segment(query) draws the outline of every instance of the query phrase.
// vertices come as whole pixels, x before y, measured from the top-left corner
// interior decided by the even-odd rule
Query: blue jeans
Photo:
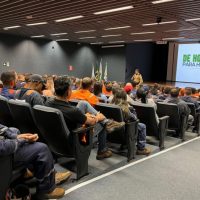
[[[46,144],[38,142],[34,142],[36,143],[26,143],[21,147],[18,148],[14,155],[14,167],[18,167],[22,166],[26,168],[32,167],[31,168],[34,172],[34,176],[36,177],[38,182],[37,187],[37,193],[46,193],[50,192],[54,190],[56,186],[55,183],[55,178],[54,161],[51,153],[48,148]]]
[[[94,128],[94,134],[97,135],[98,133],[98,153],[103,152],[107,150],[106,142],[107,138],[107,134],[105,128],[105,124],[108,120],[106,119],[101,122],[97,123]],[[84,114],[89,113],[95,115],[99,112],[97,111],[86,101],[79,101],[78,106],[77,104],[77,109],[78,107],[80,111]]]
[[[138,150],[143,150],[145,148],[146,142],[146,125],[142,123],[138,123],[138,133],[137,142],[137,146]]]

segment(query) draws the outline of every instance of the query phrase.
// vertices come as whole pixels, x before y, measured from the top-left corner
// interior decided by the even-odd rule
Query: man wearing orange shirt
[[[75,99],[88,101],[90,104],[94,106],[95,105],[100,102],[99,101],[98,99],[93,93],[89,92],[91,91],[93,82],[91,78],[87,77],[86,77],[82,79],[82,85],[80,89],[72,92],[72,94],[70,98],[71,99]]]

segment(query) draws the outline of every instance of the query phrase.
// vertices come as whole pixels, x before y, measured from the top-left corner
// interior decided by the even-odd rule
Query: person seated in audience
[[[30,104],[33,108],[34,105],[44,105],[44,104],[46,100],[44,96],[42,96],[42,92],[45,88],[45,81],[41,76],[37,74],[34,74],[30,76],[27,83],[26,83],[24,87],[19,90],[17,90],[14,98],[19,100],[23,100]]]
[[[37,179],[37,197],[44,199],[55,199],[64,197],[65,190],[62,188],[56,186],[56,183],[62,182],[68,178],[72,174],[68,172],[56,173],[54,167],[54,161],[51,153],[47,145],[43,143],[37,142],[38,138],[38,134],[34,134],[26,133],[20,134],[19,130],[15,128],[9,128],[4,126],[0,124],[0,156],[5,156],[13,154],[13,162],[14,168],[22,167],[27,168],[31,168],[32,172],[34,172],[30,174]]]
[[[137,82],[133,81],[131,81],[132,87],[133,88],[131,92],[131,98],[135,99],[136,97],[137,87],[136,89],[137,85]]]
[[[103,86],[101,82],[95,82],[94,85],[93,91],[94,95],[98,98],[100,102],[107,103],[108,101],[107,97],[102,92],[102,86]]]
[[[15,93],[14,87],[16,86],[16,80],[17,82],[16,76],[17,78],[16,72],[12,71],[6,71],[1,74],[1,80],[3,84],[3,88],[0,88],[0,95],[3,96],[8,99],[14,99]]]
[[[48,100],[45,105],[51,107],[58,109],[62,112],[66,123],[69,130],[71,131],[77,128],[81,125],[94,125],[94,134],[98,134],[98,144],[99,142],[98,150],[96,158],[99,160],[110,157],[112,156],[112,152],[107,149],[106,144],[106,137],[108,133],[111,133],[122,128],[125,124],[122,122],[117,122],[112,120],[106,119],[104,115],[98,112],[86,101],[80,101],[77,106],[77,107],[71,105],[69,102],[70,97],[72,92],[71,87],[71,83],[69,78],[65,76],[61,77],[59,77],[55,80],[54,84],[55,88],[55,98],[51,99],[48,99]],[[87,80],[88,82],[88,78],[83,81]]]
[[[155,111],[155,113],[157,124],[159,124],[159,118],[156,112],[157,110],[157,106],[154,101],[153,99],[149,98],[147,98],[148,92],[147,88],[145,91],[144,87],[142,87],[138,89],[136,94],[136,98],[133,105],[140,105],[147,104],[153,107]]]
[[[16,87],[15,86],[16,90],[22,88],[25,84],[26,83],[25,80],[25,76],[22,74],[17,74],[17,78]]]
[[[85,77],[85,79],[84,77],[82,81],[81,88],[79,90],[73,91],[71,96],[70,99],[84,100],[89,102],[92,106],[93,106],[100,102],[99,101],[98,97],[96,97],[92,92],[91,94],[92,85],[93,87],[93,82],[91,78],[87,77]]]
[[[129,105],[133,105],[134,104],[134,100],[133,100],[131,92],[133,88],[132,89],[132,84],[131,83],[127,83],[124,88],[125,93],[126,91],[127,97],[127,103],[128,101]]]
[[[165,87],[163,91],[163,92],[164,93],[159,95],[159,99],[164,101],[165,100],[169,98],[171,89],[170,87]]]
[[[112,83],[108,81],[105,81],[103,85],[102,92],[103,94],[107,96],[111,96],[112,94]]]
[[[170,103],[177,104],[177,105],[179,109],[180,115],[188,116],[188,125],[190,126],[192,125],[194,121],[194,117],[191,115],[190,114],[191,110],[190,112],[190,109],[186,103],[187,102],[185,102],[179,98],[179,89],[177,88],[172,88],[170,92],[170,98],[166,100],[165,101],[165,102]]]
[[[187,102],[192,103],[195,105],[196,112],[200,112],[200,106],[196,99],[192,98],[192,92],[191,88],[185,88],[185,96],[181,97],[180,97],[183,101]]]
[[[50,76],[48,76],[46,80],[46,86],[45,90],[42,91],[43,95],[49,97],[55,96],[54,95],[54,82],[52,77]]]
[[[111,102],[113,104],[117,105],[121,108],[123,113],[124,119],[125,122],[129,122],[137,120],[137,115],[134,108],[130,106],[128,102],[127,101],[127,96],[126,92],[122,89],[118,89],[114,95],[114,97]],[[137,146],[137,154],[140,155],[149,155],[151,152],[151,150],[146,148],[146,125],[142,123],[138,123],[138,129]]]
[[[194,98],[199,98],[200,96],[198,92],[199,91],[195,89],[197,88],[191,88],[192,92],[192,95],[190,95]]]
[[[81,79],[77,78],[76,79],[74,85],[72,85],[72,90],[79,90],[81,87]]]

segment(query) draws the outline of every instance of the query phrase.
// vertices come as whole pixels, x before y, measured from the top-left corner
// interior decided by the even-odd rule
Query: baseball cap
[[[46,81],[41,77],[43,76],[36,74],[34,74],[29,77],[29,82],[40,82],[45,83]]]

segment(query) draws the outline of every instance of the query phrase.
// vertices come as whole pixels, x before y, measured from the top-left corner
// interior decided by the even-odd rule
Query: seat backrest
[[[159,117],[165,116],[165,115],[169,116],[169,120],[168,127],[171,129],[179,129],[180,127],[180,116],[178,106],[175,104],[162,102],[158,102],[157,105],[157,113]]]
[[[115,120],[116,121],[120,122],[124,121],[122,111],[120,107],[116,105],[103,103],[98,103],[100,104],[95,105],[95,109],[98,111],[99,111],[106,116],[106,118]]]
[[[190,113],[195,119],[196,115],[196,109],[194,104],[192,103],[186,102],[188,106],[190,109],[191,113]]]
[[[147,135],[152,136],[158,136],[158,124],[156,118],[156,114],[153,106],[149,105],[145,104],[147,105],[143,104],[145,105],[133,105],[134,109],[135,108],[138,118],[140,121],[140,122],[145,124],[146,126],[147,131]]]
[[[32,109],[29,103],[24,102],[19,100],[9,100],[8,102],[10,109],[12,115],[15,123],[18,129],[23,133],[29,132],[30,133],[39,133],[33,114]]]
[[[70,140],[71,136],[71,135],[65,123],[63,115],[60,110],[57,109],[44,106],[37,105],[33,107],[33,110],[35,117],[36,122],[40,132],[49,146],[50,149],[56,154],[62,156],[69,156],[73,154],[72,143],[71,145],[72,140]]]
[[[0,199],[5,199],[6,190],[8,189],[11,179],[12,175],[12,155],[7,155],[9,156],[0,156],[0,178],[1,176],[0,185]]]
[[[74,100],[70,100],[69,103],[73,106],[77,106],[77,105],[80,100],[72,99]]]
[[[14,126],[14,122],[12,117],[8,103],[8,99],[4,98],[6,97],[0,96],[0,123],[6,126],[10,127]]]

